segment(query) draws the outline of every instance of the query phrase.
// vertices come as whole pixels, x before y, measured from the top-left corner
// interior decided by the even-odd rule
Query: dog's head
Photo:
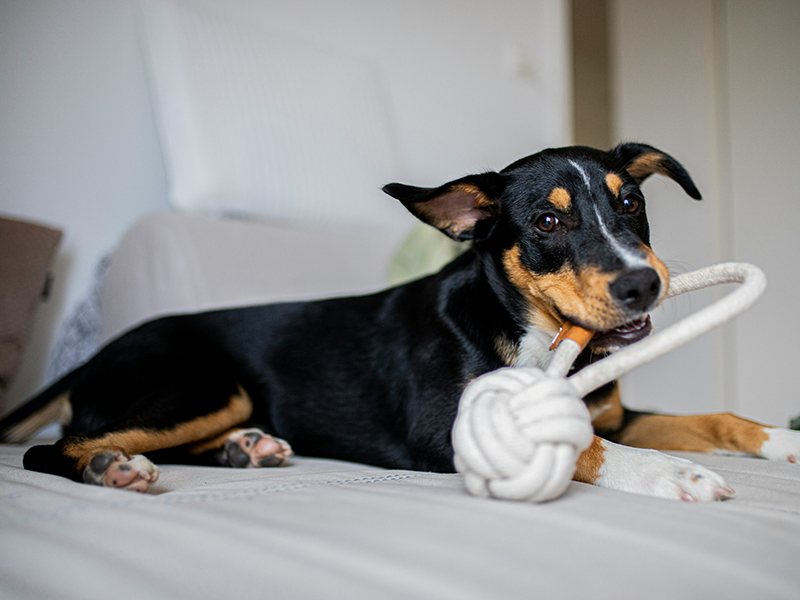
[[[648,314],[665,296],[669,282],[669,271],[650,249],[644,197],[639,184],[654,172],[674,179],[694,199],[702,198],[684,167],[667,154],[648,145],[627,143],[606,152],[584,147],[549,149],[517,161],[499,172],[489,172],[461,178],[436,188],[421,188],[394,183],[383,190],[403,203],[416,216],[456,240],[473,240],[476,249],[497,267],[527,322],[552,334],[567,320],[600,333],[591,342],[595,350],[612,349],[642,338],[651,330]]]

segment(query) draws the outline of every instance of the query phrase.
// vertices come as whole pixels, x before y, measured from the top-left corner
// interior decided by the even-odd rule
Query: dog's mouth
[[[590,345],[594,350],[615,350],[626,346],[636,342],[648,336],[652,330],[652,323],[649,315],[646,315],[621,326],[604,332],[597,332],[591,340]]]

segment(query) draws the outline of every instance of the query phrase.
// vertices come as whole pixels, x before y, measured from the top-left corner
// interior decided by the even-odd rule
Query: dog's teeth
[[[628,323],[623,325],[613,330],[621,333],[625,333],[640,330],[645,324],[645,318],[640,318]]]

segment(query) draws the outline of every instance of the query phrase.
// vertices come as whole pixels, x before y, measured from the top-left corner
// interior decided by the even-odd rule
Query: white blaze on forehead
[[[604,236],[616,253],[627,267],[632,267],[649,266],[641,251],[628,247],[615,237],[610,231],[604,222],[596,205],[595,204],[594,209],[602,235]],[[579,164],[570,158],[568,161],[578,172],[581,176],[588,190],[591,192],[590,178],[586,170]]]
[[[597,206],[594,206],[594,211],[597,218],[600,230],[603,235],[617,254],[623,261],[627,267],[649,266],[643,255],[639,250],[635,250],[627,247],[610,232],[603,220]]]
[[[588,175],[584,168],[573,160],[569,159],[569,163],[578,171],[582,178],[587,188],[587,189],[591,190],[590,180]]]

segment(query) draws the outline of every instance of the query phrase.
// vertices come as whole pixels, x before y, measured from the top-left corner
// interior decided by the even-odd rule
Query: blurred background
[[[4,411],[21,402],[48,379],[48,363],[75,314],[105,282],[103,266],[136,224],[155,215],[191,215],[297,229],[310,261],[337,245],[330,236],[343,235],[362,244],[337,264],[352,271],[369,254],[388,258],[414,224],[379,188],[390,180],[430,186],[481,170],[496,169],[543,148],[575,143],[608,148],[623,140],[645,141],[671,154],[686,166],[705,197],[701,204],[688,199],[672,181],[654,177],[645,183],[654,249],[675,274],[725,260],[753,261],[767,272],[770,287],[756,307],[732,323],[625,377],[624,402],[634,407],[686,413],[728,410],[781,426],[800,412],[800,374],[795,338],[800,330],[796,257],[800,251],[800,200],[795,181],[800,155],[800,3],[795,1],[679,0],[345,0],[334,2],[315,0],[0,0],[0,216],[34,222],[65,232],[53,265],[49,299],[39,306],[25,340],[21,363],[7,390]],[[655,322],[659,328],[723,293],[717,290],[680,298],[660,310]],[[100,342],[148,314],[134,311],[128,321],[100,326]],[[377,287],[378,282],[349,274],[337,283],[345,290]],[[146,274],[115,295],[131,297],[152,283]],[[284,264],[292,259],[283,242],[270,253]],[[224,255],[226,244],[211,245],[209,263]],[[322,287],[297,291],[300,297],[328,291]],[[249,297],[222,299],[219,304],[244,303]],[[214,305],[213,292],[196,306]]]

